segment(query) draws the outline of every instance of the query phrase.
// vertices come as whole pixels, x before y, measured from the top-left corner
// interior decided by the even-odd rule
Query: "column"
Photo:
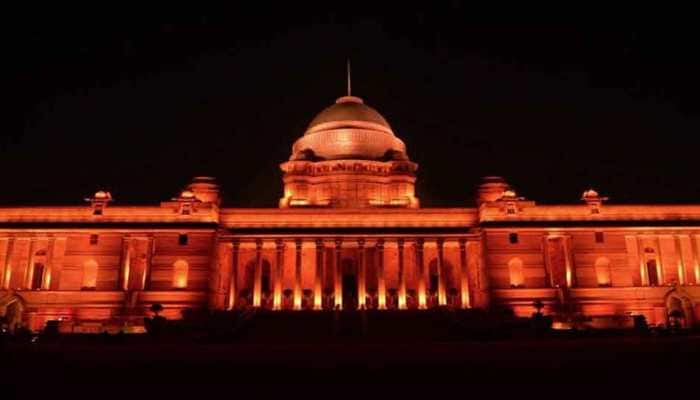
[[[358,308],[362,309],[362,308],[366,307],[366,279],[365,240],[361,238],[357,240],[359,253],[358,268]]]
[[[487,308],[490,306],[490,280],[487,269],[487,260],[486,247],[483,235],[480,240],[468,241],[466,244],[467,248],[467,264],[476,265],[473,277],[474,281],[472,285],[472,299],[474,307]]]
[[[14,255],[15,239],[13,238],[9,238],[8,241],[6,256],[5,260],[4,277],[0,277],[0,279],[2,282],[2,289],[9,289],[12,272],[12,259]]]
[[[315,241],[316,249],[316,257],[314,279],[313,307],[316,311],[322,309],[322,284],[324,249],[324,245],[322,239],[318,239]]]
[[[147,238],[146,251],[146,258],[143,273],[141,277],[142,279],[141,283],[140,290],[148,290],[150,286],[151,266],[152,262],[152,258],[154,247],[154,239],[151,235]]]
[[[690,237],[693,257],[695,284],[698,285],[700,284],[700,253],[698,243],[698,238],[694,235],[691,234]]]
[[[398,276],[399,282],[398,305],[398,309],[406,309],[406,276],[404,262],[404,241],[401,237],[397,240],[398,252]]]
[[[662,251],[660,241],[660,236],[656,234],[656,239],[657,251],[655,254],[656,266],[657,270],[657,274],[659,282],[658,283],[660,287],[666,283],[665,275],[663,270],[662,263],[663,258],[662,255]]]
[[[378,306],[379,309],[386,309],[386,288],[384,272],[384,239],[379,239],[376,244],[377,254],[377,262],[376,266],[378,287],[377,286]]]
[[[445,281],[445,277],[443,269],[444,265],[444,239],[439,237],[436,241],[438,254],[437,261],[438,285],[438,303],[442,306],[446,305],[446,296]]]
[[[574,275],[572,262],[571,258],[570,249],[571,248],[570,244],[571,236],[563,236],[562,239],[563,243],[563,247],[565,262],[566,273],[565,277],[566,281],[566,287],[569,288],[574,285]]]
[[[681,286],[686,284],[686,271],[680,240],[680,235],[676,235],[674,238],[676,254],[677,254],[678,260],[677,266],[678,270],[678,282]]]
[[[284,243],[282,239],[278,239],[275,241],[276,249],[276,254],[275,267],[273,279],[274,284],[273,293],[273,309],[277,310],[281,310],[282,292],[283,268],[283,259]]]
[[[420,238],[416,240],[415,247],[415,256],[416,258],[415,263],[417,271],[418,279],[418,304],[420,309],[427,309],[426,298],[426,272],[424,266],[424,239]]]
[[[342,239],[338,238],[335,241],[335,254],[334,261],[335,265],[334,272],[334,302],[336,307],[342,307],[342,272],[341,257]]]
[[[51,285],[52,273],[53,256],[55,240],[54,238],[50,238],[47,246],[46,263],[44,271],[44,274],[41,286],[42,290],[50,290]]]
[[[25,271],[24,280],[24,289],[31,289],[32,282],[34,270],[34,255],[36,244],[36,239],[31,237],[30,241],[28,257],[27,262],[27,266]]]
[[[302,258],[302,239],[295,239],[295,270],[294,277],[293,300],[293,305],[295,310],[301,310],[301,297],[302,296],[301,289],[301,280]]]
[[[640,265],[640,286],[649,286],[649,279],[647,273],[645,256],[643,248],[640,237],[636,236],[637,247],[638,253],[638,257]]]
[[[460,238],[459,241],[460,261],[460,265],[459,269],[460,273],[460,285],[461,307],[464,308],[470,308],[471,306],[469,287],[468,272],[468,267],[466,249],[466,241],[464,238]]]
[[[544,283],[545,287],[553,287],[554,283],[550,271],[552,271],[551,259],[550,254],[550,239],[548,235],[544,235],[542,241],[544,261]]]
[[[237,281],[238,269],[239,257],[240,243],[238,240],[234,240],[232,244],[232,255],[230,264],[231,270],[229,279],[228,298],[228,309],[232,310],[235,308],[238,297],[238,288]]]
[[[9,265],[8,261],[10,256],[10,247],[13,240],[12,238],[4,238],[0,240],[0,250],[2,253],[3,257],[0,257],[0,289],[5,289],[5,276]]]
[[[262,273],[262,249],[263,243],[261,239],[256,239],[256,252],[254,276],[253,301],[253,307],[261,307],[261,295]]]
[[[123,237],[122,240],[122,245],[120,259],[120,265],[119,288],[124,291],[129,289],[130,264],[131,248],[130,249],[131,239],[128,237]]]
[[[67,239],[66,237],[54,237],[51,258],[51,280],[49,283],[49,290],[59,290],[62,270],[63,268]]]

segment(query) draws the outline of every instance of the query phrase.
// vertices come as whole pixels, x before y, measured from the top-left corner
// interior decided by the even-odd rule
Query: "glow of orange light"
[[[384,285],[383,278],[379,279],[381,281],[377,291],[378,299],[378,308],[381,309],[386,309],[386,289]]]
[[[293,301],[294,309],[297,310],[301,310],[302,306],[301,290],[299,287],[295,287],[294,293],[293,296]]]
[[[181,275],[177,277],[175,281],[175,287],[180,289],[185,288],[186,288],[187,284],[187,277],[183,275]]]
[[[315,282],[314,288],[313,301],[314,303],[313,308],[316,310],[320,310],[322,307],[322,293],[321,286],[320,282]]]

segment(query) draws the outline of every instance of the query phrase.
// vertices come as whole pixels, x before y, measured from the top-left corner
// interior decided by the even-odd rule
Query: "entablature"
[[[220,224],[222,228],[235,230],[256,228],[269,229],[280,229],[284,228],[295,229],[305,228],[322,229],[392,229],[421,228],[438,229],[453,228],[467,230],[478,225],[477,210],[474,208],[437,208],[415,209],[388,209],[384,208],[374,209],[335,209],[303,208],[275,209],[221,209],[220,214]]]

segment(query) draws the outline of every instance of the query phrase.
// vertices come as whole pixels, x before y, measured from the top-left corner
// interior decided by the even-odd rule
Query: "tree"
[[[682,323],[681,322],[684,318],[685,316],[682,310],[678,309],[673,309],[669,314],[669,324],[672,329],[676,330],[680,328],[681,328]]]
[[[539,299],[535,299],[532,304],[535,309],[537,314],[541,314],[541,310],[545,307],[544,306],[543,302]]]
[[[165,329],[167,321],[165,317],[159,315],[163,310],[163,306],[158,303],[153,303],[149,309],[155,314],[153,318],[144,317],[144,324],[147,332],[152,336],[156,337],[161,335]]]
[[[163,307],[162,305],[158,303],[155,303],[151,305],[150,310],[152,312],[156,315],[154,316],[159,316],[160,312],[162,312],[164,308]]]

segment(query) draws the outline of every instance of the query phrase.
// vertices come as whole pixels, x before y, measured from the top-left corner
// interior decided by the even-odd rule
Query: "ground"
[[[5,344],[2,379],[7,383],[34,382],[38,379],[47,384],[84,383],[258,383],[352,382],[357,383],[477,383],[522,384],[529,383],[590,385],[595,384],[615,385],[619,389],[637,389],[649,383],[692,382],[698,371],[694,367],[700,359],[700,336],[677,336],[663,337],[626,335],[617,337],[550,338],[471,342],[364,342],[350,338],[333,342],[284,344],[276,343],[200,344],[190,342],[152,343],[128,339],[121,343],[55,343]]]

